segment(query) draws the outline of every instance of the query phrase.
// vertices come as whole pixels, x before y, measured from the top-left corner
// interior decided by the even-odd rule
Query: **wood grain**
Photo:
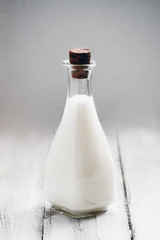
[[[160,237],[159,229],[160,221],[160,135],[158,130],[150,129],[131,129],[124,131],[124,130],[119,132],[119,138],[121,155],[123,162],[124,171],[126,178],[127,191],[129,192],[129,202],[131,214],[131,220],[133,227],[135,238],[137,240],[142,240],[159,239]]]
[[[20,136],[12,137],[10,135],[4,136],[1,135],[0,144],[0,239],[7,240],[17,240],[21,239],[25,240],[32,239],[37,240],[41,239],[42,226],[43,220],[43,208],[44,204],[43,195],[43,175],[44,161],[46,157],[48,151],[49,143],[38,136],[36,136],[33,134],[29,134],[25,137]]]

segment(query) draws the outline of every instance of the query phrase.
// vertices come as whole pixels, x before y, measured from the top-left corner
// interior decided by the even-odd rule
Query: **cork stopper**
[[[91,56],[91,51],[89,49],[81,48],[74,48],[76,49],[71,49],[69,52],[69,59],[71,64],[90,64]]]
[[[89,49],[81,48],[74,48],[76,49],[71,49],[69,52],[69,58],[70,64],[81,65],[86,64],[90,64],[91,58],[91,51]],[[79,79],[87,78],[88,76],[88,69],[87,71],[86,67],[80,66],[76,66],[75,66],[73,71],[72,69],[72,78]]]

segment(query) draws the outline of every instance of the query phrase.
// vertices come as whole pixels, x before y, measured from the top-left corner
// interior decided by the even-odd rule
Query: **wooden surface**
[[[160,135],[157,130],[149,129],[130,129],[128,130],[119,131],[116,133],[107,133],[110,147],[115,160],[116,170],[116,191],[115,202],[110,207],[109,211],[103,215],[91,218],[78,220],[59,215],[46,216],[46,212],[50,212],[50,206],[44,201],[43,192],[43,174],[45,161],[51,144],[51,138],[48,134],[29,133],[21,135],[1,133],[0,138],[0,240],[50,240],[54,239],[59,240],[63,239],[68,240],[128,240],[132,239],[143,240],[160,239],[159,227],[160,223]]]

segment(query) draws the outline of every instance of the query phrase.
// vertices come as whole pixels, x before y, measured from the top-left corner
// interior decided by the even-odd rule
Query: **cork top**
[[[74,48],[76,49],[71,49],[69,52],[69,56],[70,64],[90,64],[91,58],[91,51],[89,49],[81,48]]]

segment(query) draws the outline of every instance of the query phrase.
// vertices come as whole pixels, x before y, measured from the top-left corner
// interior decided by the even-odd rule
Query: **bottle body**
[[[93,98],[91,95],[81,94],[76,94],[72,96],[67,96],[67,100],[62,119],[55,135],[45,167],[45,176],[44,181],[45,195],[46,199],[56,206],[63,210],[72,214],[73,216],[84,215],[90,212],[105,211],[108,207],[109,204],[113,202],[114,194],[114,166],[112,157],[108,145],[107,140],[98,118]]]

